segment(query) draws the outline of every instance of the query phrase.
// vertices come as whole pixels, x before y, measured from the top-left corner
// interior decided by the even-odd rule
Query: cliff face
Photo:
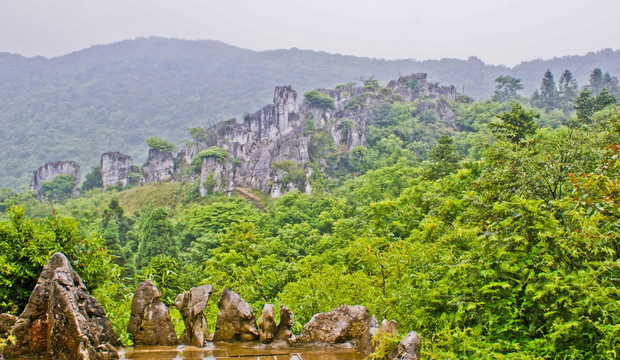
[[[101,160],[101,171],[103,187],[106,188],[109,186],[115,186],[120,183],[122,186],[126,186],[130,182],[129,177],[133,164],[133,160],[131,156],[122,154],[118,152],[107,152],[102,155]]]
[[[143,182],[148,183],[164,181],[172,178],[176,170],[175,162],[171,153],[169,152],[164,152],[151,148],[149,151],[148,157],[146,163],[142,168],[143,176]]]
[[[78,193],[77,188],[81,181],[80,174],[80,168],[74,161],[58,161],[48,163],[40,167],[40,168],[33,172],[33,176],[30,185],[30,189],[35,195],[39,194],[39,191],[43,182],[51,181],[59,175],[69,175],[73,176],[75,183],[73,190],[73,195],[77,197]]]
[[[311,192],[310,177],[312,173],[311,163],[313,142],[318,134],[328,134],[336,148],[344,148],[349,151],[358,146],[366,146],[367,139],[366,126],[375,119],[368,106],[387,97],[393,101],[419,101],[418,107],[419,111],[434,110],[448,126],[456,127],[454,114],[443,99],[454,100],[457,96],[455,87],[441,87],[426,80],[426,74],[414,74],[390,82],[386,88],[377,90],[348,84],[334,89],[319,89],[318,91],[334,100],[334,109],[324,108],[300,102],[298,94],[289,86],[275,87],[273,103],[251,114],[247,114],[241,123],[234,118],[220,123],[207,130],[209,134],[208,140],[198,141],[188,146],[179,153],[178,162],[187,164],[203,150],[213,147],[225,148],[229,154],[228,161],[208,157],[203,159],[200,174],[200,191],[202,196],[214,191],[232,192],[235,187],[252,188],[275,197],[295,189],[305,192]],[[320,170],[324,170],[325,159],[318,159]]]

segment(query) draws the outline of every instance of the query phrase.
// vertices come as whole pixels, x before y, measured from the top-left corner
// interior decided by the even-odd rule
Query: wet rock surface
[[[213,286],[209,285],[202,285],[204,286],[194,287],[190,291],[178,295],[175,300],[175,304],[182,314],[185,325],[185,329],[180,339],[183,343],[199,347],[204,346],[204,342],[210,339],[210,334],[204,312],[207,306],[210,295],[213,290]]]
[[[276,324],[274,316],[275,312],[273,304],[265,304],[263,309],[262,314],[259,320],[259,343],[268,343],[273,340],[276,329]]]
[[[280,313],[280,322],[276,328],[274,336],[274,340],[279,340],[288,342],[290,344],[295,343],[296,339],[295,335],[292,333],[291,328],[294,324],[295,320],[293,314],[288,307],[282,306]]]
[[[9,314],[0,314],[0,339],[7,339],[10,334],[10,331],[16,322],[18,318],[17,316]]]
[[[217,317],[216,328],[213,341],[225,341],[229,342],[240,341],[254,341],[259,339],[259,333],[256,327],[256,321],[251,308],[248,303],[243,300],[239,295],[225,288],[218,303],[219,312]]]
[[[121,345],[118,337],[97,300],[88,294],[86,288],[79,276],[72,268],[66,257],[60,253],[54,253],[44,268],[31,295],[28,303],[11,330],[15,343],[7,347],[3,353],[6,358],[39,356],[54,359],[91,359],[100,360],[118,359],[118,355],[114,347]]]
[[[132,335],[135,345],[176,345],[178,342],[170,316],[168,308],[163,303],[160,299],[161,295],[156,286],[151,280],[146,280],[138,285],[133,297],[130,320],[126,331]]]
[[[420,338],[417,332],[413,331],[408,333],[398,346],[397,355],[392,359],[399,360],[417,360],[421,359],[421,343]]]
[[[299,343],[313,343],[336,344],[349,342],[363,352],[367,352],[370,347],[370,327],[371,319],[367,308],[363,306],[349,306],[343,305],[329,312],[316,314],[312,318],[308,323],[304,325],[303,330],[298,339]]]

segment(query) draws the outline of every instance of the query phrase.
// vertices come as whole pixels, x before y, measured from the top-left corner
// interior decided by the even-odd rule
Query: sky
[[[523,61],[569,55],[580,55],[607,48],[620,49],[620,0],[340,0],[52,0],[0,0],[0,51],[30,56],[56,57],[95,45],[142,37],[157,36],[192,40],[201,39],[217,40],[250,50],[264,50],[297,48],[385,59],[415,59],[419,60],[449,58],[465,59],[475,55],[488,64],[513,66]]]

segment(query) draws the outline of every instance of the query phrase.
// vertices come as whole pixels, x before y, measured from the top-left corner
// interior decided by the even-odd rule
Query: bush
[[[146,140],[146,144],[151,148],[158,150],[162,152],[167,152],[174,153],[178,150],[175,144],[171,142],[168,142],[158,137],[150,137]]]
[[[304,94],[304,98],[305,102],[311,106],[323,109],[335,109],[335,104],[333,99],[327,95],[323,94],[316,90],[312,90]]]
[[[226,149],[213,146],[201,152],[196,156],[192,160],[190,164],[190,168],[194,173],[198,173],[201,168],[203,159],[210,156],[214,156],[220,164],[224,165],[229,157],[229,153]]]

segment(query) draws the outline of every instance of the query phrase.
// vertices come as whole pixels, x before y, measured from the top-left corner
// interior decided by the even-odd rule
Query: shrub
[[[173,153],[177,151],[177,148],[175,144],[171,142],[168,142],[158,137],[150,137],[146,140],[146,144],[151,148],[158,150],[162,152],[168,152]]]
[[[333,99],[327,95],[323,94],[316,90],[312,90],[304,94],[304,98],[305,102],[311,106],[323,109],[335,109],[335,104]]]

